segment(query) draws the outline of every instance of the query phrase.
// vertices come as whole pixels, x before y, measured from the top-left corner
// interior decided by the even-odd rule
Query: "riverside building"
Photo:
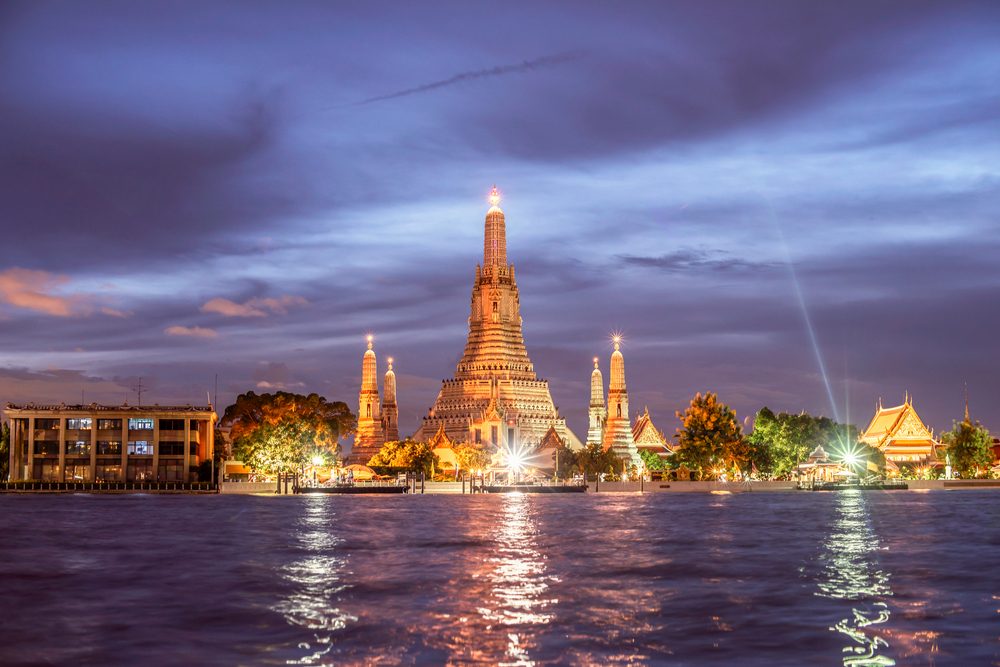
[[[8,404],[5,410],[10,426],[10,481],[30,480],[64,482],[137,481],[193,481],[197,479],[197,469],[204,461],[210,461],[214,453],[214,435],[217,416],[213,408],[186,406],[18,405]]]

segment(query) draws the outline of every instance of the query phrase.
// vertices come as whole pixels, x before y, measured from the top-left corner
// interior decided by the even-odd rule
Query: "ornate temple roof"
[[[649,414],[648,407],[646,407],[642,415],[637,418],[632,428],[633,439],[635,444],[638,449],[651,449],[663,454],[670,454],[672,451],[667,440],[662,432],[654,424]]]

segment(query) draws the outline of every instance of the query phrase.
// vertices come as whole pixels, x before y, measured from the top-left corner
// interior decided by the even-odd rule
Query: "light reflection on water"
[[[290,535],[304,555],[282,567],[280,571],[282,578],[292,585],[292,592],[275,606],[274,610],[283,615],[288,624],[311,630],[314,642],[300,642],[297,647],[304,653],[299,659],[287,659],[286,664],[318,664],[329,652],[336,632],[344,629],[348,623],[358,619],[340,609],[339,597],[350,585],[344,582],[347,557],[335,551],[344,540],[330,529],[335,518],[330,505],[323,496],[305,498],[304,515],[299,520]]]
[[[823,566],[818,585],[820,596],[853,602],[850,615],[836,623],[833,629],[851,640],[844,648],[843,664],[847,666],[864,667],[896,664],[885,652],[889,645],[876,626],[886,624],[890,618],[889,606],[882,600],[892,595],[888,573],[880,569],[878,561],[879,540],[872,526],[864,493],[860,491],[846,491],[837,493],[836,516],[820,557]]]
[[[530,497],[517,493],[503,496],[499,526],[496,527],[496,554],[488,559],[490,590],[478,612],[488,623],[504,626],[507,641],[504,659],[499,665],[534,665],[529,652],[535,645],[535,634],[533,626],[544,626],[554,617],[548,608],[559,601],[547,595],[552,578],[547,575],[545,561],[537,546],[537,527],[533,516],[534,506]]]

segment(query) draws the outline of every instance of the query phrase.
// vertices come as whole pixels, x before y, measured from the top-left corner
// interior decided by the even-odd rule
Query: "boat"
[[[824,491],[863,490],[907,490],[908,486],[905,482],[892,480],[881,480],[877,481],[861,483],[855,482],[817,482],[811,485],[803,485],[799,487],[801,490]]]

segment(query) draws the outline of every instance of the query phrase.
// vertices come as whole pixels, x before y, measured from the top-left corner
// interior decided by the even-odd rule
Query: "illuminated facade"
[[[602,444],[604,427],[607,416],[603,381],[603,377],[599,367],[598,357],[594,357],[594,368],[591,375],[591,383],[590,402],[588,412],[588,424],[587,445]]]
[[[398,425],[398,409],[396,401],[396,381],[392,358],[388,358],[388,368],[384,377],[384,395],[381,401],[377,381],[377,359],[373,347],[373,336],[369,335],[367,339],[367,349],[363,355],[361,388],[359,394],[358,426],[351,452],[346,459],[346,463],[365,465],[380,449],[385,442],[399,440]]]
[[[937,464],[936,450],[943,445],[936,441],[932,432],[923,422],[913,407],[911,397],[907,395],[902,405],[890,408],[883,408],[880,401],[872,421],[861,435],[860,440],[882,451],[887,461],[897,464]]]
[[[609,387],[607,405],[607,416],[603,433],[603,448],[612,450],[615,454],[628,463],[638,467],[641,461],[636,448],[628,411],[628,399],[623,356],[620,350],[620,336],[614,336],[614,350],[611,356]]]
[[[672,451],[665,436],[654,424],[649,414],[647,407],[633,425],[632,430],[633,441],[638,451],[647,450],[664,459],[672,455]]]
[[[198,467],[213,457],[215,427],[217,416],[212,407],[174,406],[108,406],[91,404],[87,405],[7,405],[4,413],[10,422],[10,481],[28,480],[62,482],[161,481],[189,482],[198,480]]]
[[[551,426],[573,450],[583,446],[569,429],[553,403],[547,381],[537,378],[524,344],[518,292],[513,265],[507,263],[505,217],[499,206],[499,195],[494,187],[485,220],[483,264],[476,267],[471,299],[468,337],[464,352],[453,378],[444,380],[438,396],[414,437],[418,440],[427,441],[442,429],[453,442],[487,443],[498,447],[537,448]]]

